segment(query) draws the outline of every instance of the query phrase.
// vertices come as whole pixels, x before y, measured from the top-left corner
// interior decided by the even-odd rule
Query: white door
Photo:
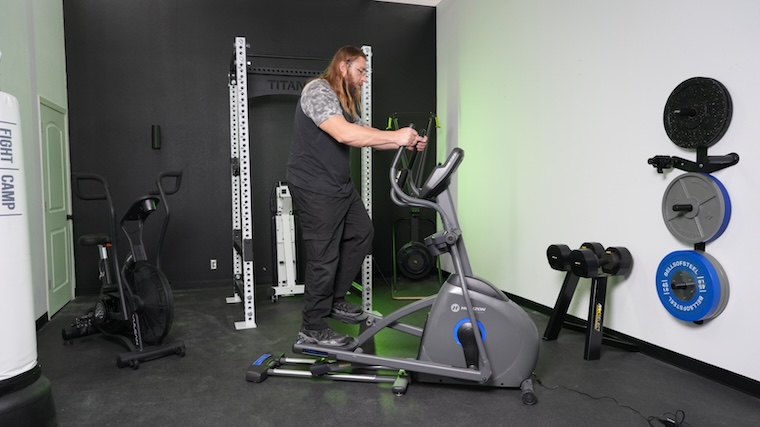
[[[40,99],[41,124],[45,223],[48,282],[48,316],[52,316],[74,297],[73,237],[72,226],[69,217],[71,210],[69,149],[65,123],[65,110],[49,101]]]

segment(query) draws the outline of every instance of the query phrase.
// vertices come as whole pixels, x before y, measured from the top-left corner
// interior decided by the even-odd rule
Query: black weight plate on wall
[[[684,148],[710,147],[719,141],[727,131],[732,115],[732,103],[730,95],[724,85],[712,78],[694,77],[683,82],[674,89],[666,103],[663,120],[666,132],[669,138],[677,145]]]

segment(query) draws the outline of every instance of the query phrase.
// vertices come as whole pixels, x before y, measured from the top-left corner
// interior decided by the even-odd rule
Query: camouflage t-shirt
[[[353,185],[350,179],[349,160],[349,146],[339,142],[318,127],[323,122],[332,116],[343,115],[347,121],[359,124],[363,123],[360,117],[352,117],[344,112],[337,95],[325,80],[317,79],[307,84],[304,88],[296,110],[293,125],[293,137],[290,154],[287,165],[287,179],[290,184],[320,194],[339,197],[350,195],[353,190]]]
[[[360,117],[350,118],[349,114],[345,114],[336,93],[325,80],[321,79],[310,81],[303,89],[300,101],[300,105],[304,113],[318,126],[324,121],[332,116],[343,115],[347,120],[359,124],[363,123]]]

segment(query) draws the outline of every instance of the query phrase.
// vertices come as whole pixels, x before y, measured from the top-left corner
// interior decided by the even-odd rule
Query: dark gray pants
[[[372,241],[374,232],[372,223],[357,192],[353,191],[351,195],[346,197],[331,197],[315,193],[289,185],[295,212],[298,216],[301,227],[306,256],[304,304],[302,325],[304,329],[320,330],[328,327],[326,319],[330,314],[334,298],[344,298],[353,281],[361,268],[365,256],[371,252]]]

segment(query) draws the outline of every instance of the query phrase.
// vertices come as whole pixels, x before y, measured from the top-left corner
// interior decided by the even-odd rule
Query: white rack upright
[[[274,94],[298,95],[306,81],[319,75],[322,70],[300,69],[289,67],[254,67],[249,58],[255,57],[300,62],[326,61],[314,58],[283,57],[268,55],[249,55],[245,37],[236,37],[228,78],[230,109],[230,126],[233,251],[233,295],[226,298],[227,303],[244,303],[244,320],[235,322],[236,330],[256,328],[255,297],[255,274],[253,240],[253,215],[251,199],[251,163],[249,142],[248,100],[253,97]],[[372,154],[370,148],[363,148],[361,155],[361,196],[368,214],[372,219]],[[372,257],[367,255],[362,266],[362,303],[365,311],[372,311]],[[371,126],[371,72],[362,88],[362,119]],[[367,58],[367,68],[371,70],[372,60],[371,46],[361,46]],[[291,293],[303,290],[301,286],[279,292]],[[249,94],[249,76],[254,78],[250,81],[253,94]],[[277,292],[277,285],[272,293],[276,296],[283,294]]]

